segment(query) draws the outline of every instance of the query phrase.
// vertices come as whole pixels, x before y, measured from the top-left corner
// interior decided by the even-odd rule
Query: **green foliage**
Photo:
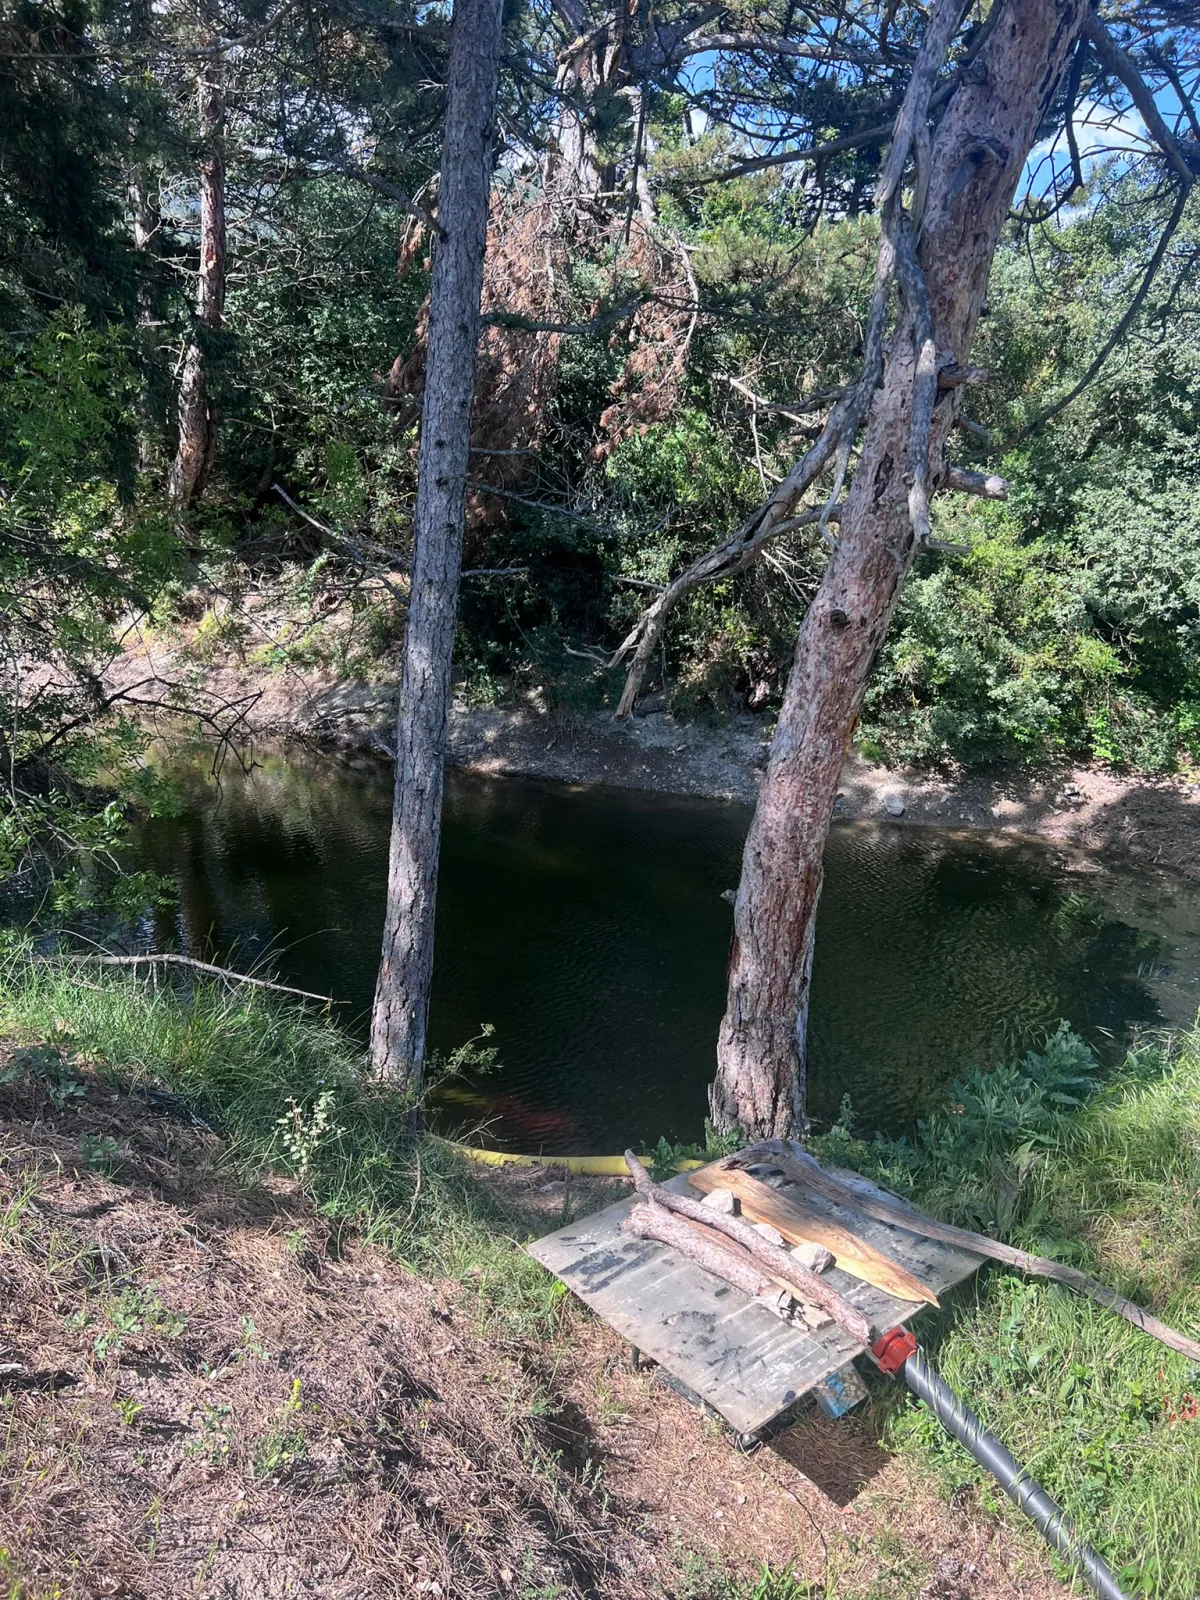
[[[817,1146],[821,1156],[856,1167],[932,1212],[1052,1256],[1071,1259],[1178,1328],[1194,1329],[1200,1310],[1200,1035],[1144,1044],[1112,1073],[1102,1074],[1084,1043],[1062,1027],[1019,1064],[988,1075],[969,1071],[955,1084],[949,1104],[908,1139],[854,1140],[846,1119]],[[1191,1510],[1200,1476],[1200,1440],[1195,1427],[1200,1370],[1098,1306],[1054,1285],[993,1270],[968,1299],[944,1306],[940,1325],[922,1334],[940,1372],[1071,1515],[1079,1532],[1119,1571],[1126,1592],[1161,1600],[1183,1593],[1200,1565],[1200,1536]],[[999,1510],[1005,1504],[928,1413],[889,1390],[891,1436],[919,1471],[935,1471],[948,1494],[969,1485],[985,1507]]]
[[[62,1111],[72,1100],[86,1095],[86,1087],[75,1072],[63,1046],[55,1042],[15,1049],[0,1070],[0,1084],[25,1081],[34,1082],[44,1089],[55,1109]]]

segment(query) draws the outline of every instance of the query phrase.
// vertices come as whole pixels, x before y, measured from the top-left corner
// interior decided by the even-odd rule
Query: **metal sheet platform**
[[[786,1412],[821,1381],[847,1364],[860,1350],[835,1324],[817,1332],[779,1319],[766,1308],[658,1242],[635,1238],[620,1227],[636,1200],[632,1196],[527,1245],[528,1253],[550,1270],[623,1337],[721,1415],[739,1435],[756,1435]],[[978,1255],[923,1238],[797,1189],[809,1205],[823,1211],[896,1260],[938,1294],[971,1276],[984,1261]],[[831,1286],[882,1330],[907,1321],[922,1305],[898,1300],[834,1267],[826,1275]],[[665,1186],[700,1198],[683,1174]],[[868,1188],[858,1175],[844,1174]],[[896,1197],[875,1191],[896,1205]]]

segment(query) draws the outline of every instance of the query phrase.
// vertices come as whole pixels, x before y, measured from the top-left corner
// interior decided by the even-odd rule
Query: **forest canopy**
[[[149,4],[147,0],[19,0],[0,19],[0,586],[7,865],[15,870],[36,837],[99,841],[89,775],[139,758],[138,692],[112,690],[107,670],[131,633],[195,615],[198,671],[171,693],[213,733],[229,734],[239,717],[204,689],[204,652],[237,637],[265,670],[318,660],[349,676],[388,677],[403,628],[448,30],[445,11],[402,4]],[[879,232],[874,179],[924,24],[915,7],[839,6],[811,16],[768,2],[627,16],[536,0],[507,6],[455,672],[466,699],[615,708],[648,602],[755,511],[859,373]],[[869,687],[857,737],[876,759],[941,764],[1093,760],[1158,774],[1200,761],[1199,333],[1196,63],[1187,20],[1133,7],[1105,35],[1136,65],[1173,140],[1168,160],[1101,43],[1082,37],[1030,160],[999,247],[943,493]],[[837,535],[832,505],[680,596],[647,654],[640,690],[688,717],[775,712],[796,633]],[[971,65],[1001,6],[970,11],[934,109]],[[268,586],[295,612],[287,637],[255,639],[244,601]]]

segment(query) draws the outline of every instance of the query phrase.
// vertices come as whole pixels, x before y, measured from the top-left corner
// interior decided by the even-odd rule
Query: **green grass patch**
[[[417,1273],[458,1279],[484,1325],[499,1317],[512,1336],[544,1339],[562,1333],[563,1288],[525,1257],[512,1234],[520,1229],[441,1141],[411,1137],[411,1102],[369,1081],[362,1052],[324,1016],[261,992],[204,984],[185,990],[133,977],[39,961],[26,944],[11,944],[0,957],[0,1028],[25,1046],[16,1063],[63,1099],[81,1061],[120,1082],[164,1087],[219,1124],[228,1140],[227,1161],[251,1178],[269,1166],[297,1176],[332,1229],[350,1228]],[[859,1169],[939,1215],[1047,1255],[1072,1260],[1194,1337],[1200,1330],[1200,1034],[1148,1043],[1106,1073],[1079,1039],[1062,1029],[1014,1066],[962,1075],[947,1104],[907,1138],[856,1139],[847,1116],[814,1146],[821,1157]],[[1200,1591],[1200,1370],[1114,1316],[1060,1288],[994,1268],[920,1327],[922,1339],[940,1371],[1072,1515],[1080,1532],[1119,1571],[1127,1592],[1156,1600],[1189,1600]],[[919,1473],[934,1472],[948,1493],[972,1483],[981,1502],[1035,1535],[925,1411],[900,1390],[878,1391],[889,1439]],[[811,1594],[788,1574],[765,1572],[753,1594]]]
[[[411,1135],[412,1101],[370,1080],[363,1051],[324,1015],[260,990],[207,982],[184,988],[96,968],[82,969],[37,958],[27,942],[16,939],[0,952],[0,1031],[25,1043],[15,1070],[32,1070],[50,1086],[75,1083],[77,1061],[125,1086],[155,1086],[178,1096],[228,1138],[226,1163],[251,1179],[268,1167],[296,1176],[333,1232],[348,1229],[417,1273],[460,1279],[482,1319],[501,1314],[513,1333],[547,1331],[556,1322],[564,1291],[519,1249],[517,1220],[504,1210],[442,1141]]]
[[[1193,1033],[1136,1047],[1117,1070],[1104,1074],[1083,1042],[1063,1028],[1016,1066],[962,1076],[945,1107],[907,1139],[855,1140],[844,1121],[818,1144],[820,1155],[857,1168],[943,1217],[1043,1254],[1072,1261],[1194,1338],[1200,1335],[1200,1035]],[[1072,1516],[1081,1535],[1117,1569],[1127,1593],[1163,1600],[1190,1600],[1200,1592],[1200,1369],[1110,1313],[1058,1286],[993,1267],[931,1325],[923,1318],[919,1334],[941,1373]],[[918,1469],[934,1471],[948,1492],[973,1482],[984,1504],[1022,1521],[925,1409],[901,1391],[884,1398],[890,1438]]]

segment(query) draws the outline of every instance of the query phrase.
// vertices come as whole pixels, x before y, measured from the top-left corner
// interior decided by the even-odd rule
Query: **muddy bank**
[[[1119,852],[1200,878],[1200,785],[1178,779],[1126,777],[1101,769],[1067,767],[1029,771],[998,768],[955,776],[875,766],[852,754],[844,767],[836,812],[840,818],[1020,833],[1083,849]],[[482,708],[456,703],[450,717],[448,759],[451,764],[477,771],[713,797],[753,804],[765,761],[767,730],[762,718],[741,714],[720,727],[681,722],[650,700],[642,713],[619,725],[606,713],[572,714],[531,702],[517,708]],[[297,738],[337,748],[389,752],[395,698],[391,688],[338,680],[328,673],[292,668],[273,672],[215,665],[202,674],[202,693],[213,703],[239,704],[247,732]],[[182,676],[180,663],[168,647],[139,645],[119,660],[109,675],[112,688],[154,677],[160,699]]]

